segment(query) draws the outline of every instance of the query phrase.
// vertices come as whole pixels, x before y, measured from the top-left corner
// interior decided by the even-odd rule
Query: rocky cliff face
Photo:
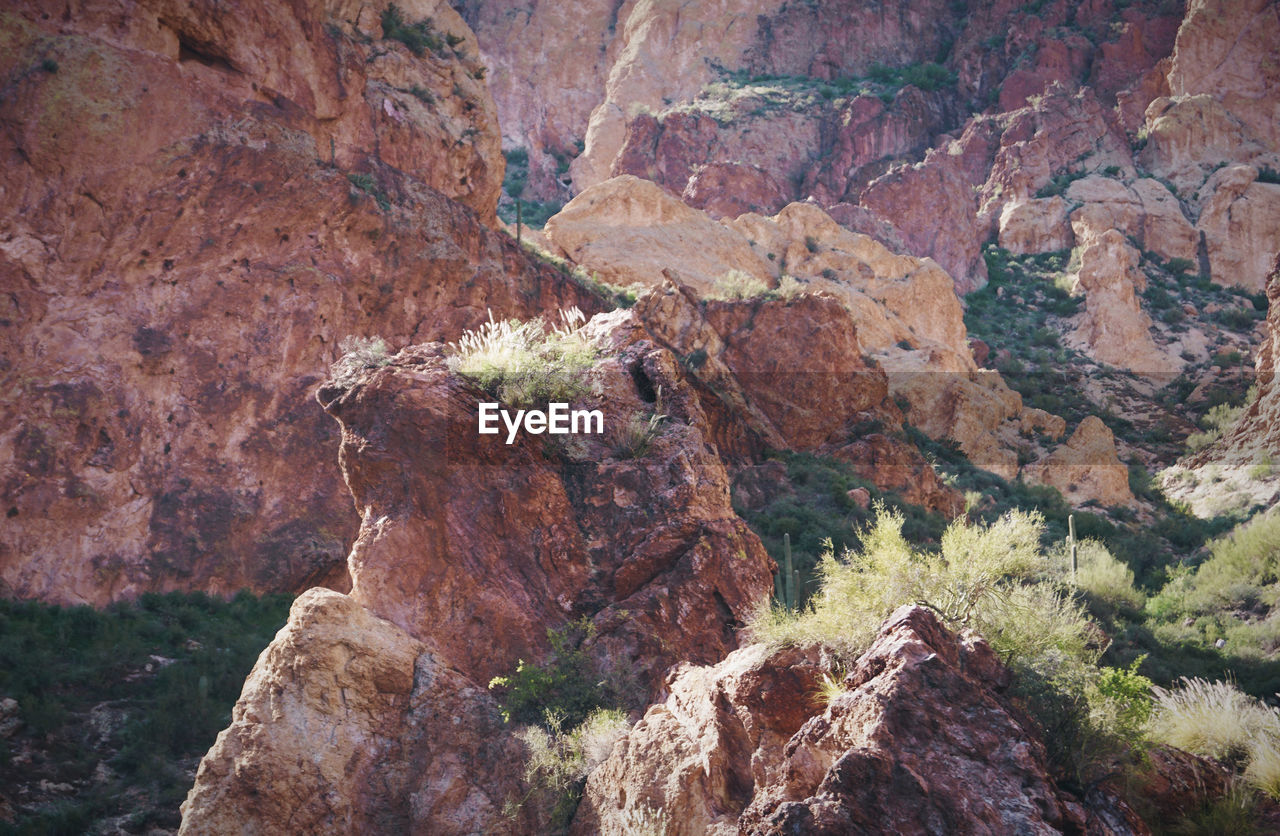
[[[626,834],[626,821],[645,809],[664,810],[670,834],[714,833],[987,832],[1147,833],[1146,827],[1119,800],[1102,796],[1093,811],[1056,787],[1048,772],[1043,746],[1004,694],[1010,677],[983,639],[951,634],[929,610],[904,606],[887,620],[875,642],[840,683],[841,691],[825,705],[816,697],[826,668],[817,652],[792,649],[771,653],[758,644],[738,651],[713,668],[684,666],[673,680],[667,701],[652,706],[589,779],[572,833]]]
[[[447,5],[404,4],[401,30],[385,31],[380,6],[156,4],[91,4],[57,11],[46,4],[12,5],[0,16],[5,90],[0,112],[1,191],[10,210],[0,220],[0,263],[4,431],[0,432],[0,494],[7,521],[0,535],[0,586],[5,594],[98,604],[150,590],[299,590],[318,583],[346,584],[343,564],[355,518],[332,458],[338,435],[308,396],[346,335],[382,335],[393,343],[455,336],[493,311],[519,314],[590,299],[553,270],[532,266],[505,236],[490,230],[502,172],[494,108],[482,81],[474,38]]]
[[[684,659],[711,665],[737,646],[736,629],[772,587],[772,560],[730,506],[728,478],[708,439],[708,422],[674,355],[651,342],[632,312],[598,315],[587,327],[604,351],[582,402],[606,414],[606,434],[572,436],[572,442],[525,434],[515,443],[476,433],[477,402],[488,397],[449,371],[440,344],[411,347],[351,385],[322,388],[319,395],[342,428],[342,467],[363,522],[350,558],[351,595],[314,591],[299,599],[287,625],[250,675],[231,726],[207,756],[184,809],[184,833],[217,831],[227,821],[271,831],[286,822],[305,821],[312,832],[345,832],[362,825],[446,833],[531,832],[532,822],[503,819],[502,804],[528,794],[521,775],[521,744],[497,720],[497,705],[483,685],[525,660],[536,664],[549,656],[548,631],[585,619],[591,625],[582,649],[603,674],[634,683],[628,697],[641,706],[661,688],[668,666]],[[628,419],[660,408],[666,417],[642,450],[625,443]],[[313,744],[320,729],[334,729],[337,741],[313,769],[278,771]],[[358,778],[376,765],[384,777],[374,789]],[[336,684],[329,673],[337,665],[347,671]]]

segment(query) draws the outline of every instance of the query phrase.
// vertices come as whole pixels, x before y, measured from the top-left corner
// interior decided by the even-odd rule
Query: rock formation
[[[1266,285],[1268,304],[1266,336],[1258,350],[1256,362],[1257,397],[1247,404],[1236,423],[1228,428],[1220,442],[1192,457],[1187,464],[1197,469],[1215,465],[1227,465],[1229,469],[1249,471],[1261,465],[1269,471],[1272,460],[1280,460],[1280,388],[1277,384],[1277,359],[1280,355],[1280,256],[1276,257]]]
[[[668,266],[702,296],[716,296],[736,277],[752,280],[760,290],[793,281],[797,291],[829,293],[852,313],[860,346],[886,372],[890,393],[907,399],[906,418],[932,436],[955,439],[977,464],[1012,477],[1017,469],[1016,454],[1002,438],[1002,427],[1021,421],[1022,401],[995,373],[979,371],[969,350],[962,312],[951,277],[930,260],[897,255],[865,235],[850,232],[813,204],[792,204],[771,218],[750,214],[719,222],[689,207],[650,182],[623,175],[587,190],[547,224],[547,237],[563,254],[611,283],[653,286]]]
[[[637,810],[662,809],[674,836],[697,833],[1004,832],[1147,833],[1145,826],[1117,799],[1105,797],[1103,810],[1089,810],[1056,786],[1047,769],[1044,749],[1022,714],[1007,701],[1009,675],[985,641],[973,635],[954,636],[929,610],[906,605],[887,619],[873,645],[840,683],[841,691],[824,707],[817,695],[825,668],[817,652],[792,649],[770,652],[758,644],[738,651],[713,668],[683,667],[675,674],[667,701],[652,706],[589,779],[572,833],[622,834],[625,817]]]
[[[1088,416],[1082,421],[1069,439],[1043,460],[1027,466],[1023,470],[1023,479],[1057,488],[1069,502],[1078,503],[1088,500],[1094,500],[1108,507],[1131,505],[1135,500],[1129,486],[1128,469],[1118,458],[1112,431],[1096,416]]]
[[[533,826],[530,820],[505,822],[502,806],[521,792],[523,748],[505,727],[493,696],[435,656],[423,643],[338,592],[314,589],[296,599],[288,623],[255,664],[228,727],[199,766],[194,787],[184,803],[182,833],[306,832],[315,834],[417,832],[468,834],[483,822],[509,833]]]
[[[261,659],[245,687],[231,727],[209,753],[183,811],[185,832],[204,832],[230,820],[270,829],[276,821],[305,820],[311,832],[345,832],[362,826],[453,833],[530,828],[502,819],[502,805],[521,793],[519,743],[496,720],[496,705],[483,686],[522,660],[538,663],[549,655],[548,631],[585,619],[592,625],[581,648],[604,675],[634,682],[629,697],[642,705],[660,688],[667,667],[681,660],[712,664],[737,646],[735,631],[772,587],[772,560],[730,506],[728,477],[707,438],[707,421],[673,354],[651,343],[631,311],[596,316],[586,327],[602,350],[583,401],[607,415],[604,435],[578,435],[563,443],[549,436],[522,435],[515,443],[477,433],[478,402],[489,397],[449,370],[441,344],[410,347],[348,386],[333,382],[318,395],[342,427],[341,467],[363,521],[349,560],[352,594],[309,592],[295,606],[289,623]],[[343,717],[333,756],[292,777],[256,777],[263,764],[289,762]],[[665,417],[641,448],[628,441],[629,419],[644,419],[659,407]],[[383,778],[369,790],[355,776],[376,763]],[[331,668],[366,658],[346,679],[332,681]]]
[[[1141,308],[1136,294],[1146,287],[1146,277],[1138,268],[1139,254],[1117,230],[1109,229],[1083,248],[1076,286],[1084,294],[1086,309],[1074,335],[1086,351],[1102,362],[1141,374],[1166,376],[1182,366],[1182,359],[1159,349],[1151,337],[1151,319]]]
[[[318,3],[228,8],[156,2],[119,16],[110,4],[91,4],[53,16],[40,4],[20,4],[0,17],[7,84],[0,110],[0,186],[8,209],[0,220],[0,371],[8,394],[0,408],[0,503],[7,516],[0,538],[0,592],[63,602],[99,604],[151,590],[292,590],[346,582],[343,561],[355,519],[331,455],[338,436],[308,396],[347,335],[381,335],[393,343],[453,337],[488,314],[534,314],[546,306],[594,304],[588,295],[549,267],[533,266],[505,236],[490,229],[502,171],[493,105],[481,80],[472,34],[445,4],[405,3],[405,22],[432,21],[421,55],[382,31],[378,6],[332,8]]]

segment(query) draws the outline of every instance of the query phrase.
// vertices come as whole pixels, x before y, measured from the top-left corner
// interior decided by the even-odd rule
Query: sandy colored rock
[[[1056,787],[1048,772],[1044,747],[1003,694],[1011,676],[987,644],[975,635],[954,636],[927,609],[907,606],[895,612],[843,682],[844,691],[824,707],[815,700],[818,681],[827,670],[814,651],[790,649],[770,653],[757,645],[741,649],[713,668],[684,667],[674,676],[667,701],[653,706],[589,778],[572,833],[626,834],[625,822],[649,809],[666,811],[669,834],[916,832],[1147,832],[1121,802],[1100,794],[1098,811],[1087,809]],[[1103,811],[1120,829],[1103,831],[1095,817]]]
[[[1136,294],[1146,287],[1146,278],[1138,267],[1140,255],[1117,230],[1110,229],[1095,237],[1094,242],[1083,250],[1076,288],[1085,294],[1085,308],[1073,336],[1091,356],[1102,362],[1141,374],[1165,375],[1180,368],[1182,360],[1159,349],[1152,338],[1150,318],[1141,308]]]
[[[1248,161],[1258,156],[1265,149],[1249,136],[1243,124],[1213,95],[1202,93],[1178,98],[1161,97],[1153,101],[1146,111],[1147,142],[1139,157],[1143,166],[1157,175],[1169,179],[1180,190],[1192,192],[1203,182],[1209,171],[1224,163]]]
[[[222,732],[199,766],[195,784],[182,806],[184,834],[305,832],[319,834],[410,832],[442,833],[517,832],[533,822],[508,822],[502,815],[505,800],[524,791],[520,763],[523,747],[504,726],[494,699],[393,624],[373,616],[350,597],[326,590],[311,590],[294,601],[289,621],[255,663],[233,712],[231,726]]]
[[[1202,189],[1210,195],[1201,214],[1198,227],[1205,237],[1211,276],[1215,282],[1242,287],[1255,292],[1265,289],[1267,276],[1280,249],[1280,184],[1259,182],[1257,169],[1249,165],[1227,166],[1213,175]]]
[[[1,70],[16,80],[0,105],[0,190],[5,196],[0,235],[0,321],[7,323],[0,353],[7,394],[0,409],[0,505],[8,516],[0,538],[0,593],[60,602],[101,604],[149,591],[298,591],[320,583],[345,588],[344,558],[355,518],[331,456],[338,434],[308,398],[346,337],[380,335],[392,343],[455,337],[494,312],[526,315],[558,303],[592,305],[588,296],[550,268],[531,265],[505,236],[488,228],[498,187],[497,129],[465,26],[445,5],[404,4],[404,15],[432,15],[437,33],[461,38],[456,49],[414,55],[403,43],[380,38],[380,8],[244,5],[145,4],[122,23],[116,7],[90,4],[64,19],[21,4],[0,17]],[[58,69],[34,71],[44,56]],[[410,93],[416,84],[433,105]]]
[[[707,213],[689,207],[654,183],[626,174],[583,192],[546,223],[545,234],[566,257],[598,274],[605,281],[624,286],[636,283],[651,287],[662,282],[662,270],[668,266],[678,269],[683,280],[705,292],[733,269],[755,276],[768,276],[772,271],[762,255],[755,253],[746,239],[712,219]]]
[[[979,373],[970,351],[954,280],[933,261],[893,253],[873,238],[846,230],[814,203],[792,203],[770,219],[750,213],[720,223],[686,205],[651,183],[623,176],[586,190],[546,225],[549,239],[581,266],[614,283],[655,285],[667,267],[699,294],[714,295],[718,283],[734,271],[767,287],[777,287],[785,270],[801,291],[829,293],[852,312],[859,344],[886,372],[891,393],[906,397],[910,422],[935,437],[956,439],[975,462],[1012,477],[1016,471],[1016,453],[998,438],[997,430],[1006,420],[1019,420],[1022,400],[994,373]]]
[[[1113,432],[1096,416],[1087,416],[1080,424],[1065,444],[1059,447],[1044,459],[1023,468],[1023,479],[1057,488],[1069,502],[1076,505],[1092,500],[1109,507],[1131,505],[1135,501],[1129,487],[1127,467],[1118,459]]]
[[[690,5],[670,0],[623,5],[618,12],[617,43],[609,49],[613,60],[601,99],[592,114],[585,134],[585,150],[571,163],[574,190],[580,192],[626,170],[614,167],[628,136],[632,120],[645,111],[659,113],[671,103],[690,101],[709,83],[722,77],[717,68],[827,78],[864,75],[874,61],[894,66],[933,60],[947,36],[933,21],[954,18],[957,12],[939,0],[915,7],[867,7],[850,1],[798,8],[772,0],[764,4],[734,0],[726,4]]]
[[[1280,67],[1275,60],[1276,46],[1280,41],[1280,15],[1274,0],[1190,0],[1179,32],[1167,78],[1172,96],[1209,94],[1241,122],[1250,137],[1272,151],[1280,148]]]
[[[1070,248],[1074,242],[1071,226],[1067,220],[1067,203],[1060,195],[1043,199],[1036,199],[1020,204],[1010,203],[1005,205],[999,220],[999,245],[1013,253],[1024,254],[1051,252]]]
[[[1067,191],[1067,199],[1082,205],[1071,213],[1071,223],[1077,241],[1083,248],[1095,243],[1106,230],[1115,229],[1132,238],[1144,249],[1155,253],[1165,260],[1177,258],[1195,261],[1199,235],[1184,215],[1177,199],[1163,184],[1150,178],[1136,179],[1129,184],[1098,175],[1092,175],[1071,183]]]
[[[1163,184],[1151,178],[1142,178],[1133,182],[1130,187],[1140,201],[1143,214],[1138,238],[1146,249],[1155,253],[1165,260],[1183,259],[1196,263],[1198,256],[1199,235],[1184,213],[1176,196]]]

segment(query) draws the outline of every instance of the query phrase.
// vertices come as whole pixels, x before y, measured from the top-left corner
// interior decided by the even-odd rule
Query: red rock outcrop
[[[976,832],[981,833],[1036,832],[1147,833],[1145,826],[1117,799],[1100,795],[1101,811],[1089,810],[1056,786],[1047,767],[1044,747],[1026,719],[1004,696],[1011,677],[986,642],[971,634],[954,636],[929,610],[908,605],[887,619],[874,643],[842,681],[842,691],[824,707],[817,698],[821,677],[828,673],[817,652],[788,649],[771,654],[758,645],[741,649],[713,668],[683,667],[675,673],[666,702],[652,706],[589,779],[572,833],[625,833],[624,820],[645,810],[663,810],[669,834],[730,833]]]
[[[558,453],[532,435],[507,446],[504,438],[477,434],[477,402],[489,399],[449,372],[441,346],[414,347],[349,390],[321,389],[326,408],[342,425],[341,464],[363,522],[349,560],[354,600],[435,647],[454,665],[480,683],[512,670],[518,659],[540,659],[548,650],[546,629],[589,615],[598,628],[591,652],[614,663],[631,663],[642,682],[651,682],[677,659],[717,660],[737,643],[731,630],[771,588],[770,562],[754,534],[731,511],[726,471],[705,439],[706,420],[673,355],[649,342],[630,312],[599,316],[591,324],[607,354],[592,374],[592,387],[602,394],[587,401],[604,412],[605,435],[573,435],[574,443]],[[643,451],[627,448],[626,432],[632,418],[647,419],[659,399],[664,420]],[[412,471],[399,476],[404,462],[414,462]],[[672,638],[687,635],[696,647]]]
[[[593,625],[581,647],[602,669],[634,680],[639,705],[659,689],[668,666],[681,660],[710,665],[737,647],[736,629],[772,587],[772,560],[730,506],[728,477],[705,433],[707,422],[672,353],[651,343],[631,312],[621,311],[595,317],[586,327],[602,351],[581,402],[605,413],[605,433],[560,442],[549,436],[522,435],[514,442],[477,433],[477,403],[490,397],[450,371],[441,344],[414,346],[364,373],[350,387],[333,382],[318,395],[342,426],[341,464],[363,522],[350,558],[352,594],[310,591],[295,604],[289,623],[261,658],[237,705],[232,724],[206,756],[184,809],[184,833],[219,832],[231,823],[268,830],[301,826],[311,832],[535,832],[534,809],[506,821],[502,804],[524,796],[522,747],[497,719],[496,705],[483,685],[523,660],[538,663],[549,654],[548,631],[585,618]],[[660,408],[665,417],[641,447],[628,443],[627,426]],[[327,742],[318,756],[311,757],[318,735]],[[306,766],[278,770],[302,757]],[[376,767],[378,780],[360,780]]]
[[[588,295],[551,268],[531,265],[519,249],[490,227],[501,171],[493,106],[478,75],[474,39],[447,5],[403,4],[407,23],[430,17],[441,46],[417,56],[402,42],[382,36],[378,6],[143,4],[124,14],[111,4],[90,3],[64,15],[37,4],[19,4],[0,17],[6,45],[0,58],[6,92],[0,105],[0,288],[0,370],[7,394],[0,409],[0,504],[7,516],[0,538],[0,592],[64,602],[101,604],[149,590],[299,590],[318,583],[344,584],[343,558],[355,519],[330,456],[338,435],[307,397],[346,336],[380,334],[393,343],[452,337],[494,312],[525,315],[559,305],[593,305]]]
[[[697,168],[688,179],[681,196],[688,205],[703,210],[714,218],[734,218],[748,212],[768,215],[776,212],[789,202],[785,187],[760,166],[737,163],[713,163]]]
[[[944,484],[916,449],[890,434],[901,430],[902,415],[890,397],[886,372],[867,361],[852,314],[836,297],[823,293],[799,295],[789,300],[700,301],[692,288],[668,282],[638,299],[635,312],[658,341],[683,359],[711,426],[711,433],[724,459],[740,467],[771,449],[819,451],[850,462],[862,477],[913,502],[952,518],[963,509],[963,495]]]

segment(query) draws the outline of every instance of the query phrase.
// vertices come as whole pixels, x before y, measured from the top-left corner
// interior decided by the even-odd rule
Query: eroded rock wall
[[[587,295],[550,268],[535,266],[503,235],[490,229],[502,170],[494,108],[479,74],[474,38],[447,5],[402,3],[406,23],[430,20],[433,43],[419,54],[381,31],[381,6],[351,7],[315,2],[285,6],[182,4],[11,4],[0,16],[0,73],[6,87],[0,109],[0,287],[0,375],[5,389],[0,436],[0,591],[61,602],[101,604],[149,590],[291,590],[345,582],[344,559],[356,519],[333,459],[338,433],[308,396],[348,335],[382,335],[392,344],[452,337],[494,312],[525,315],[568,304],[592,305]]]

